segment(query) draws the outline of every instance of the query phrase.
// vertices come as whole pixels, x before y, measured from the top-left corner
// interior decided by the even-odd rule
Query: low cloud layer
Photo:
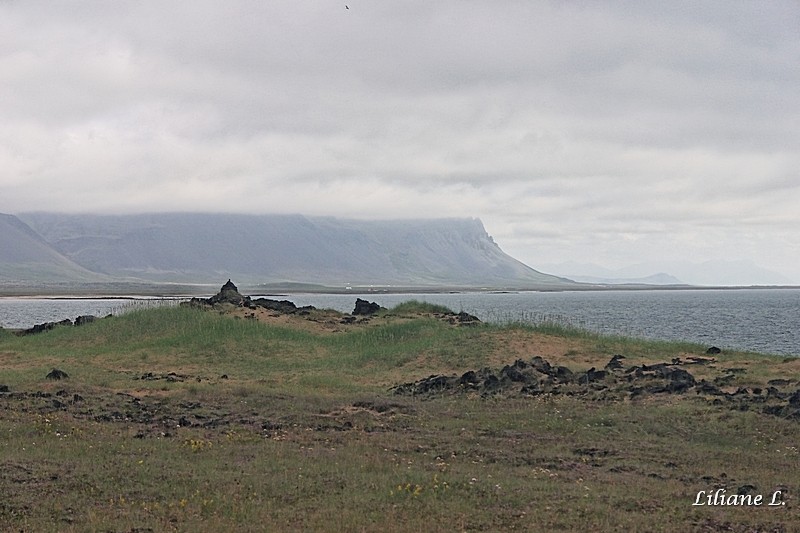
[[[795,1],[773,2],[449,2],[334,2],[144,2],[0,2],[0,211],[15,213],[33,210],[108,213],[163,211],[271,212],[367,218],[478,216],[505,250],[531,265],[576,261],[615,267],[644,261],[748,259],[800,282],[800,92],[800,8]]]

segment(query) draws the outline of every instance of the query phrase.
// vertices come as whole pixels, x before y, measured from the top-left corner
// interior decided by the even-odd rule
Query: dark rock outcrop
[[[460,383],[459,378],[452,376],[436,375],[432,375],[427,378],[411,383],[402,384],[393,388],[394,392],[401,395],[428,395],[435,393],[451,390]]]
[[[481,323],[480,319],[475,316],[462,311],[454,314],[447,314],[447,320],[452,324],[462,326],[475,326]]]
[[[437,312],[432,314],[432,316],[441,321],[446,322],[451,325],[462,327],[468,327],[480,325],[481,321],[478,317],[462,311],[458,313],[452,312],[441,313]]]
[[[738,387],[732,392],[706,380],[696,380],[695,376],[680,366],[682,361],[633,366],[623,371],[590,369],[584,372],[574,372],[566,367],[552,365],[541,357],[536,356],[527,361],[519,360],[496,371],[489,368],[464,372],[461,376],[433,375],[415,382],[405,383],[391,388],[395,394],[421,396],[468,393],[489,396],[500,394],[514,396],[560,395],[579,397],[589,400],[610,401],[639,400],[647,396],[685,394],[693,391],[698,398],[706,398],[711,405],[719,405],[742,411],[757,410],[766,414],[800,421],[800,391],[782,391],[771,385],[768,389]],[[741,371],[729,368],[721,371],[732,378]],[[619,362],[623,356],[616,356],[611,360]]]
[[[698,394],[720,396],[725,394],[720,388],[713,384],[703,379],[696,384],[695,389]]]
[[[788,402],[790,406],[796,408],[800,408],[800,390],[797,390],[793,395],[789,397]]]
[[[374,302],[370,302],[362,299],[361,298],[357,298],[353,312],[350,314],[355,315],[372,315],[386,309]]]
[[[81,326],[93,322],[99,318],[92,315],[84,315],[76,318],[74,322],[70,319],[66,319],[56,322],[48,322],[34,325],[30,328],[18,331],[15,335],[22,336],[41,333],[53,330],[54,328],[62,326]]]
[[[538,381],[534,375],[535,371],[531,365],[522,360],[518,359],[514,363],[513,365],[507,365],[500,371],[500,375],[502,378],[506,378],[514,382],[525,383],[529,383],[533,381]]]
[[[229,279],[221,288],[219,292],[210,298],[193,298],[189,301],[181,304],[186,306],[203,308],[209,306],[213,307],[225,304],[231,305],[235,307],[252,307],[251,298],[240,294],[235,284]]]
[[[40,324],[35,325],[30,328],[17,332],[17,336],[22,336],[41,333],[49,331],[59,326],[72,326],[73,324],[72,320],[68,319],[63,320],[58,322],[48,322]]]
[[[264,298],[259,298],[253,299],[249,296],[245,296],[239,293],[238,289],[234,283],[229,279],[221,288],[217,294],[208,299],[202,298],[193,298],[189,301],[181,304],[186,306],[203,308],[210,307],[217,307],[221,305],[230,305],[236,307],[241,307],[251,309],[262,308],[284,314],[302,313],[316,309],[312,306],[297,307],[293,302],[286,300],[275,300]]]
[[[579,383],[583,384],[587,384],[595,382],[604,380],[608,373],[605,371],[596,370],[594,367],[592,367],[579,377]]]
[[[252,305],[284,314],[290,314],[295,313],[298,309],[296,305],[292,302],[287,300],[281,300],[281,301],[264,298],[258,298],[252,301]]]
[[[284,314],[299,314],[316,309],[314,306],[306,306],[298,307],[293,302],[286,300],[275,300],[264,298],[258,298],[251,301],[253,307],[258,307]]]
[[[221,288],[219,292],[208,300],[211,305],[226,303],[239,307],[249,307],[250,298],[240,294],[235,284],[229,279]]]
[[[770,386],[785,386],[790,384],[791,380],[779,378],[781,379],[773,379],[768,381],[767,384]]]
[[[92,315],[84,315],[76,317],[74,324],[76,326],[80,326],[94,322],[97,318],[96,316]]]
[[[552,375],[552,368],[549,362],[545,360],[539,356],[534,356],[531,360],[531,366],[537,371],[547,375]]]
[[[66,379],[70,376],[65,372],[61,370],[54,368],[51,372],[46,375],[46,379],[57,381],[57,380]]]
[[[621,361],[626,358],[621,355],[614,355],[609,362],[605,365],[604,369],[608,371],[619,370],[623,369],[624,367]]]

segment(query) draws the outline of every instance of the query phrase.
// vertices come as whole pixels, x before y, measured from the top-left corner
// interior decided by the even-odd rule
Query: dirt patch
[[[276,326],[294,328],[319,334],[336,333],[348,331],[371,324],[386,323],[386,317],[356,317],[332,310],[321,310],[317,309],[298,313],[283,313],[268,309],[259,308],[255,309],[241,308],[235,308],[225,312],[236,319],[253,320],[258,322]]]
[[[584,350],[577,340],[520,331],[509,330],[504,332],[502,336],[496,336],[495,347],[491,355],[490,364],[502,364],[509,361],[528,358],[534,355],[539,355],[556,364],[566,364],[591,366],[598,356],[588,353],[588,348]]]

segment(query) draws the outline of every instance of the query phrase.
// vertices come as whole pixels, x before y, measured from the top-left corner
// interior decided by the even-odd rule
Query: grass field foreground
[[[292,319],[177,307],[144,310],[22,338],[0,330],[0,415],[0,525],[11,531],[795,531],[799,526],[800,422],[694,393],[603,396],[603,381],[592,384],[594,397],[581,393],[541,394],[454,392],[396,395],[391,387],[435,375],[456,375],[486,367],[497,368],[536,356],[578,372],[602,368],[614,354],[624,355],[626,365],[645,365],[691,357],[706,358],[704,346],[606,337],[555,325],[459,326],[440,317],[446,310],[411,303],[355,324],[343,324],[335,311],[319,311]],[[756,354],[724,352],[711,363],[689,367],[697,379],[718,379],[723,393],[768,388],[770,380],[785,380],[783,391],[797,388],[798,360]],[[699,491],[760,495],[767,499],[780,490],[782,506],[692,506]],[[44,377],[56,367],[70,376],[57,382]]]

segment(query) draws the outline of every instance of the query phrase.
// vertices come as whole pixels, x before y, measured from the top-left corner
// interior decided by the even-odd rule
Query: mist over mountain
[[[28,213],[19,216],[57,253],[87,270],[115,278],[184,283],[216,283],[229,277],[246,284],[292,282],[321,284],[330,286],[373,285],[495,287],[532,288],[546,286],[568,286],[571,281],[538,272],[504,253],[488,234],[479,219],[366,221],[292,215],[250,215],[173,213],[115,216]]]

